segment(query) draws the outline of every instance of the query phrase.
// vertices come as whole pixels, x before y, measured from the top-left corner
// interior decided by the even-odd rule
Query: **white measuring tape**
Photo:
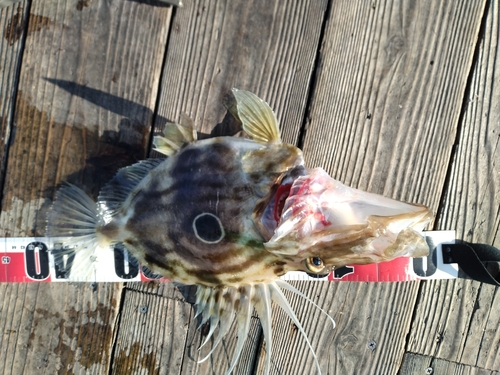
[[[64,248],[65,238],[29,237],[21,238],[0,238],[0,282],[66,282],[71,281],[94,282],[110,282],[166,280],[140,264],[121,246],[97,249],[92,263],[93,269],[81,276],[75,274],[75,269],[82,260],[78,259],[86,252],[80,252],[76,249]],[[422,279],[443,279],[456,278],[458,274],[458,265],[453,263],[447,263],[443,256],[441,244],[454,243],[455,231],[424,231],[430,250],[429,256],[422,258],[399,258],[389,262],[365,265],[357,265],[339,268],[327,276],[319,279],[333,281],[406,281]],[[319,280],[301,272],[289,272],[282,278],[288,280]]]

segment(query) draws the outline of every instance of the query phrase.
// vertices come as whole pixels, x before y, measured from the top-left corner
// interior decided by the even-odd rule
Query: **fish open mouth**
[[[284,174],[278,184],[274,187],[270,198],[260,218],[260,226],[264,233],[264,236],[268,241],[274,234],[281,221],[281,217],[287,201],[290,196],[295,181],[299,178],[308,175],[307,169],[304,166],[300,165],[293,168]]]
[[[433,216],[425,206],[403,202],[379,195],[358,190],[345,185],[332,178],[321,168],[307,169],[301,165],[287,172],[275,188],[271,198],[261,217],[261,224],[267,236],[266,248],[275,252],[285,253],[291,251],[291,244],[297,244],[300,253],[313,247],[322,246],[329,248],[336,246],[349,247],[353,252],[370,253],[371,262],[402,256],[423,256],[423,250],[428,248],[422,245],[421,232]],[[411,245],[415,241],[418,245]],[[410,243],[407,247],[404,242]]]

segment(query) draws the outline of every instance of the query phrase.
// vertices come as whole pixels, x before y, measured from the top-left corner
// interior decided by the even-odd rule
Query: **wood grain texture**
[[[19,2],[21,0],[0,0],[0,8],[7,7],[11,6],[11,5]]]
[[[126,290],[123,303],[123,308],[114,351],[114,360],[112,364],[112,374],[142,374],[146,375],[161,374],[180,374],[184,360],[183,358],[191,312],[191,304],[155,295],[130,290]]]
[[[411,353],[405,355],[400,374],[403,375],[417,375],[429,373],[439,375],[498,375],[500,372],[487,370],[477,367],[467,366],[459,363],[455,363],[448,361]]]
[[[182,375],[201,374],[217,375],[226,373],[230,366],[237,340],[237,327],[234,323],[226,336],[208,359],[201,363],[197,362],[207,356],[213,346],[215,339],[212,337],[206,345],[199,350],[200,346],[205,340],[206,336],[209,331],[209,326],[207,323],[198,329],[200,319],[192,319],[190,323],[182,372]],[[256,359],[256,355],[261,344],[261,329],[260,322],[254,315],[251,319],[249,332],[240,358],[232,374],[237,375],[253,374]],[[217,334],[218,330],[214,332]]]
[[[296,295],[285,293],[302,323],[320,362],[322,374],[397,374],[404,352],[406,335],[409,331],[412,311],[406,307],[411,304],[410,298],[415,299],[419,283],[338,283],[297,281],[291,283],[308,296],[335,319],[337,326],[334,330],[325,315]],[[305,341],[289,318],[275,306],[273,321],[274,342],[272,359],[271,374],[317,374],[315,363]],[[265,367],[265,353],[261,352],[257,374],[263,374]]]
[[[2,236],[44,235],[45,216],[58,183],[66,179],[81,186],[93,194],[121,167],[144,157],[148,146],[154,108],[171,12],[169,7],[154,8],[150,5],[138,2],[106,1],[81,2],[76,1],[33,1],[25,28],[26,39],[7,163],[0,218],[0,232]],[[109,371],[113,339],[122,286],[110,284],[97,285],[97,293],[88,295],[88,286],[68,284],[29,284],[2,286],[4,308],[0,317],[3,333],[0,351],[9,365],[2,368],[3,374],[103,374]]]
[[[500,300],[500,293],[499,288],[469,280],[455,280],[453,281],[436,281],[426,282],[422,288],[420,297],[409,338],[408,351],[492,370],[500,371],[499,355],[500,347],[500,335],[498,331],[500,316],[497,307]]]
[[[176,300],[183,301],[194,304],[196,297],[196,286],[191,286],[175,285],[175,283],[165,282],[160,282],[153,281],[149,282],[130,282],[126,283],[126,288],[135,291],[159,296]]]
[[[68,283],[58,284],[39,283],[27,284],[3,283],[0,286],[0,329],[2,333],[0,337],[0,348],[1,374],[99,374],[107,373],[110,364],[113,335],[119,309],[121,284],[101,284],[94,286],[87,284],[72,284]]]
[[[234,87],[252,91],[268,102],[275,110],[280,123],[284,141],[296,144],[306,108],[306,101],[326,5],[326,0],[308,2],[300,1],[267,1],[255,0],[242,2],[197,0],[186,1],[183,8],[177,10],[172,29],[165,65],[158,114],[171,121],[178,121],[183,112],[193,119],[199,131],[216,135],[228,135],[222,128],[213,128],[223,120],[226,110],[222,105],[222,98]],[[163,124],[156,122],[156,130],[161,129]]]
[[[490,1],[485,24],[485,31],[480,40],[477,59],[473,72],[464,115],[462,119],[451,166],[450,180],[445,196],[439,219],[439,229],[453,229],[457,231],[457,237],[467,241],[485,243],[500,247],[500,100],[500,80],[499,11],[500,5],[498,1]]]
[[[460,126],[460,130],[453,156],[449,182],[437,225],[438,229],[455,229],[459,238],[473,242],[487,243],[499,247],[500,203],[499,142],[500,100],[500,61],[498,41],[499,25],[499,1],[491,1],[489,5],[484,30],[479,46],[478,53],[470,84],[465,111]],[[500,371],[500,336],[498,332],[500,317],[498,310],[500,294],[500,288],[467,280],[459,280],[454,282],[433,282],[423,289],[412,330],[409,350],[415,352],[492,370]],[[436,335],[442,335],[442,340],[436,342]]]
[[[7,146],[10,137],[12,125],[12,119],[22,54],[24,43],[25,26],[28,15],[28,11],[26,5],[26,0],[14,7],[11,7],[0,10],[0,186],[3,186],[4,175],[6,167]]]
[[[464,2],[459,4],[453,1],[427,3],[402,0],[385,2],[359,2],[333,1],[322,46],[320,68],[305,134],[304,151],[308,165],[322,167],[343,182],[361,189],[408,201],[417,201],[437,210],[456,130],[467,78],[470,69],[485,1]]]
[[[485,3],[472,2],[458,6],[455,2],[421,3],[407,1],[381,2],[332,2],[322,46],[317,84],[314,91],[304,139],[304,153],[307,165],[324,167],[338,179],[353,186],[401,199],[424,203],[437,210],[448,167],[448,162],[458,126],[458,120]],[[368,321],[357,337],[362,337],[365,346],[371,335],[383,333],[399,344],[386,346],[368,356],[366,347],[358,347],[345,359],[338,350],[338,343],[333,350],[328,369],[333,373],[353,374],[364,373],[397,374],[406,344],[406,339],[419,285],[406,286],[397,293],[391,292],[393,285],[383,284],[376,287],[370,285],[342,305],[345,310],[354,311],[353,322],[375,309],[361,301],[369,301],[373,289],[384,295],[382,305],[372,314],[385,317],[384,321]],[[409,314],[399,320],[387,315],[386,307]],[[344,326],[351,327],[348,321],[339,324],[335,334],[340,342]],[[465,327],[471,311],[467,310],[467,314],[457,317]],[[440,292],[434,303],[445,297],[444,291]],[[422,310],[422,317],[428,317],[429,311]],[[461,341],[448,343],[459,347]],[[420,330],[426,324],[415,324]],[[298,306],[299,313],[306,307]],[[327,301],[326,306],[335,304]]]
[[[148,145],[162,59],[162,51],[165,47],[171,9],[166,7],[155,9],[146,4],[134,2],[106,1],[87,2],[82,7],[78,1],[58,2],[34,1],[31,7],[11,141],[4,190],[0,227],[6,236],[43,235],[45,215],[57,184],[67,180],[82,186],[95,195],[102,184],[108,181],[118,168],[144,158]]]
[[[460,356],[465,346],[471,318],[478,295],[480,283],[467,280],[453,280],[451,281],[429,281],[424,283],[421,291],[420,298],[416,311],[416,315],[410,336],[408,350],[410,352],[446,358],[456,362],[460,362]]]

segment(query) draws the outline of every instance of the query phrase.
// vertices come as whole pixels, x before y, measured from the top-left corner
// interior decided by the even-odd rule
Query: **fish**
[[[77,275],[91,270],[96,253],[112,246],[122,246],[135,258],[153,272],[181,285],[196,285],[196,315],[203,325],[209,321],[210,329],[202,345],[206,344],[219,326],[212,349],[200,362],[209,357],[236,320],[237,327],[237,343],[226,375],[231,374],[237,363],[249,332],[250,320],[254,307],[259,316],[266,344],[265,375],[269,374],[272,354],[272,302],[280,307],[296,325],[313,356],[319,375],[321,371],[316,354],[298,318],[283,291],[294,293],[326,315],[335,329],[333,318],[297,289],[279,277],[291,271],[300,271],[313,275],[326,275],[339,266],[387,261],[401,256],[418,257],[425,256],[429,249],[421,232],[433,217],[431,211],[424,205],[403,202],[349,187],[332,178],[322,168],[306,168],[301,150],[293,145],[282,142],[277,118],[269,105],[250,91],[232,89],[233,105],[227,108],[241,124],[246,137],[225,136],[198,140],[194,126],[168,122],[163,133],[154,137],[154,148],[166,157],[145,160],[119,170],[113,179],[99,191],[97,203],[75,185],[65,184],[59,189],[47,217],[47,236],[69,238],[66,248],[79,248],[73,262]]]

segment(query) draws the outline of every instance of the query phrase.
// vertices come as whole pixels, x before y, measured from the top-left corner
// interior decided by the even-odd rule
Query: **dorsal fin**
[[[127,198],[131,192],[149,172],[166,159],[147,159],[119,170],[114,177],[100,192],[98,198],[98,205],[101,213],[105,221],[108,221],[116,212]]]
[[[242,123],[243,129],[248,135],[257,142],[262,143],[281,143],[280,133],[276,117],[274,113],[268,104],[254,94],[250,92],[233,88],[232,92],[236,100],[237,110],[238,116]]]
[[[186,144],[191,143],[197,140],[197,134],[191,124],[180,124],[168,122],[166,125],[162,136],[155,136],[153,140],[154,148],[157,151],[165,155],[170,156],[174,154],[186,145]],[[184,116],[180,120],[184,123],[191,122],[190,119]]]

